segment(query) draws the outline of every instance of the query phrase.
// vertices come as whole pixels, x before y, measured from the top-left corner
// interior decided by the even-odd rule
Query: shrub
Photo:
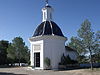
[[[61,58],[61,63],[60,61],[59,65],[65,65],[70,64],[74,64],[79,63],[75,60],[72,60],[69,56],[68,54],[68,56],[64,56],[64,53],[63,56]]]
[[[44,62],[48,68],[51,64],[51,62],[49,58],[47,56],[44,60]]]

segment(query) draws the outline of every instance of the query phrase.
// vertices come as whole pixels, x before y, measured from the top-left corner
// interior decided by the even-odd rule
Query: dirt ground
[[[26,67],[17,67],[15,68],[0,68],[0,75],[100,75],[100,70],[96,70],[92,71],[88,69],[85,69],[73,70],[60,71],[46,70],[31,70],[30,68]]]

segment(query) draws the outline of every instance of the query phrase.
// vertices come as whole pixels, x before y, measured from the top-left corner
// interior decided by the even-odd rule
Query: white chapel
[[[61,30],[57,24],[53,21],[52,17],[53,9],[48,3],[47,1],[46,4],[44,8],[42,8],[42,12],[43,16],[41,24],[39,25],[38,26],[35,31],[33,36],[30,38],[29,39],[29,40],[31,44],[31,49],[30,56],[31,66],[33,66],[35,70],[36,69],[46,69],[45,62],[44,63],[45,58],[49,58],[51,63],[51,69],[57,69],[58,67],[58,65],[61,60],[61,57],[65,52],[66,54],[65,50],[66,52],[65,47],[65,43],[67,39],[63,34]]]

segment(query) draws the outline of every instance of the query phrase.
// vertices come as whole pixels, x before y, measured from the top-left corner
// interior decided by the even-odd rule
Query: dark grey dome
[[[51,21],[45,21],[41,23],[37,28],[33,36],[34,38],[34,36],[45,35],[52,35],[63,36],[64,38],[64,35],[63,35],[61,30],[57,25],[55,22]]]

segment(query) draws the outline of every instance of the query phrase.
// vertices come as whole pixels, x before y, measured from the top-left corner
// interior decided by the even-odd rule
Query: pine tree
[[[94,42],[94,33],[91,28],[91,23],[86,19],[81,25],[81,27],[78,31],[78,35],[82,42],[83,42],[83,46],[85,49],[90,55],[90,59],[91,69],[93,69],[92,55]]]
[[[27,46],[25,46],[25,43],[21,37],[16,37],[12,40],[12,48],[14,48],[14,51],[15,51],[15,57],[18,60],[19,63],[19,67],[21,62],[28,62],[29,61],[29,50]],[[13,49],[12,50],[13,50]],[[13,51],[12,52],[13,52]]]
[[[2,40],[0,42],[0,65],[3,65],[7,63],[7,50],[9,43],[8,41]]]
[[[14,64],[16,56],[15,57],[16,52],[13,46],[12,47],[12,43],[11,42],[8,46],[7,51],[7,56],[8,64],[11,64],[11,66]]]
[[[69,42],[68,46],[69,46],[74,49],[77,50],[80,56],[84,56],[89,55],[90,58],[89,58],[91,66],[91,69],[93,69],[93,63],[92,63],[94,59],[92,59],[92,55],[93,57],[95,53],[96,57],[97,57],[97,54],[99,59],[100,51],[100,32],[99,30],[96,34],[92,31],[91,27],[91,23],[86,19],[81,25],[80,29],[78,31],[78,36],[77,37],[73,37],[71,38],[71,42]]]

